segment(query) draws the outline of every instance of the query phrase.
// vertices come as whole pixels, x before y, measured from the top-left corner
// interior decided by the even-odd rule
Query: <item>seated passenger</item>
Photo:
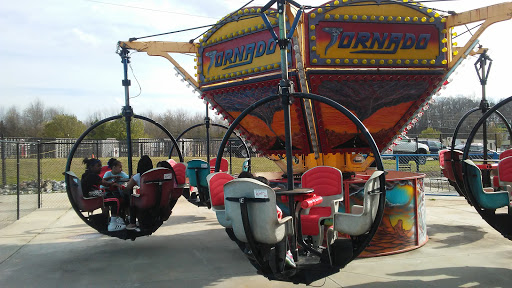
[[[137,167],[137,174],[133,175],[131,179],[128,181],[126,186],[124,190],[124,193],[129,196],[133,193],[133,188],[136,186],[140,187],[140,183],[141,175],[147,171],[152,169],[153,167],[152,161],[148,155],[143,155],[139,161]],[[136,208],[132,205],[130,205],[130,223],[126,227],[127,230],[137,230],[136,219]]]
[[[100,160],[94,158],[90,159],[86,158],[82,161],[86,166],[85,172],[82,176],[81,183],[84,197],[90,197],[105,196],[103,191],[100,190],[100,186],[108,187],[111,189],[120,189],[120,185],[116,183],[107,182],[99,176],[101,169],[102,165]],[[122,219],[116,215],[112,215],[110,222],[108,226],[108,231],[117,231],[125,229],[126,225]],[[117,212],[117,206],[115,210]]]
[[[121,183],[123,183],[129,180],[129,176],[124,172],[122,170],[122,163],[118,160],[112,157],[107,164],[110,171],[104,172],[103,179],[111,183],[115,183],[120,184],[121,188],[112,188],[101,186],[101,188],[104,188],[106,192],[104,198],[116,198],[125,202],[123,203],[129,203],[129,199],[128,195],[124,194],[122,191],[122,187]],[[111,213],[111,217],[119,217],[121,218],[125,215],[123,211],[122,207],[116,207],[118,206],[116,202],[108,202],[112,204]],[[120,220],[117,221],[120,222]]]
[[[120,184],[124,179],[125,181],[129,180],[129,176],[122,170],[122,163],[118,160],[114,158],[111,158],[108,162],[107,164],[111,171],[108,171],[104,174],[103,179],[107,181],[112,183],[116,183]]]

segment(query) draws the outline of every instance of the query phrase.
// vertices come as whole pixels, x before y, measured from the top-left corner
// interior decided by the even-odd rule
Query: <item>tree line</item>
[[[102,115],[99,111],[91,115],[84,121],[78,120],[76,116],[65,112],[61,109],[46,107],[40,100],[36,100],[22,111],[13,106],[4,111],[0,109],[0,134],[4,137],[64,138],[77,138],[89,127],[98,121],[113,115]],[[466,97],[459,95],[455,97],[439,97],[435,101],[409,132],[409,135],[419,135],[425,130],[436,135],[448,136],[452,134],[457,124],[466,112],[480,105],[480,99]],[[188,128],[205,122],[205,115],[201,113],[192,114],[182,109],[169,110],[161,114],[150,112],[143,115],[159,123],[169,131],[175,138]],[[120,140],[126,138],[125,120],[123,118],[105,123],[95,129],[88,135],[88,139],[98,139],[115,138]],[[146,138],[167,138],[164,132],[151,123],[137,119],[133,119],[131,125],[132,129],[131,133],[133,139]],[[465,121],[459,132],[463,135],[468,135],[482,114],[477,111]],[[505,126],[501,120],[492,116],[488,123],[490,133],[502,133],[506,131]],[[205,138],[205,128],[202,126],[191,130],[185,134],[183,138]],[[209,133],[213,137],[222,137],[226,130],[213,126]],[[512,105],[505,105],[499,111],[506,117],[512,115]],[[222,120],[213,118],[212,123],[227,125]],[[496,103],[490,102],[491,107]]]
[[[103,115],[99,112],[89,115],[85,121],[80,121],[75,115],[67,113],[60,109],[45,106],[40,100],[36,100],[23,110],[13,106],[5,110],[0,110],[0,136],[7,137],[54,138],[78,138],[88,128],[99,121],[114,115]],[[192,125],[204,123],[205,116],[200,113],[191,114],[182,109],[169,110],[162,114],[150,113],[144,116],[157,122],[167,129],[175,138]],[[102,139],[113,138],[121,140],[126,138],[126,121],[122,118],[107,122],[97,127],[88,134],[87,139]],[[132,118],[131,127],[131,134],[133,139],[148,138],[167,138],[166,134],[154,124],[138,119]],[[205,138],[205,128],[202,126],[191,130],[185,134],[183,138]],[[220,137],[224,135],[225,129],[213,128],[209,131],[212,137]],[[213,118],[211,123],[224,124],[222,120]]]

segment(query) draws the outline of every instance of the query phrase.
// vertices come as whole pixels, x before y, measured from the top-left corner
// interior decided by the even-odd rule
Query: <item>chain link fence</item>
[[[11,139],[9,140],[0,140],[0,168],[1,172],[0,187],[0,228],[5,226],[39,208],[69,208],[70,204],[66,193],[63,173],[65,169],[68,155],[75,143],[75,139],[28,140]],[[441,173],[437,154],[405,154],[395,155],[383,154],[385,169],[424,173],[426,175],[425,188],[434,193],[456,193]],[[123,170],[128,173],[128,148],[126,142],[113,139],[105,140],[86,140],[81,142],[73,157],[70,170],[80,176],[86,168],[82,161],[84,157],[92,157],[99,158],[104,166],[112,156],[123,162]],[[131,164],[133,173],[135,173],[138,160],[142,155],[150,155],[154,165],[159,161],[167,160],[172,147],[172,141],[165,139],[139,139],[132,142],[133,159]],[[237,139],[232,139],[225,148],[223,156],[229,160],[229,172],[234,175],[241,172],[243,168],[243,163],[248,156],[247,151],[241,141]],[[208,160],[206,145],[206,141],[202,139],[183,139],[178,142],[185,162],[194,159]],[[251,157],[252,171],[265,172],[282,172],[274,161],[248,150]],[[210,158],[214,158],[220,146],[221,139],[210,140]],[[177,151],[173,147],[172,158],[179,162]],[[482,155],[471,155],[472,158],[482,158]]]

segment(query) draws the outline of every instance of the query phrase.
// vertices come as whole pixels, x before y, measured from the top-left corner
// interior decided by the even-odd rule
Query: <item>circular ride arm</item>
[[[384,171],[384,169],[380,153],[371,135],[363,124],[356,116],[343,106],[336,102],[328,98],[319,95],[306,93],[294,93],[289,96],[297,98],[304,98],[314,100],[331,106],[343,114],[352,121],[367,140],[371,150],[375,157],[376,165],[378,170]],[[358,242],[358,246],[354,251],[352,260],[356,258],[369,244],[380,224],[384,213],[385,197],[386,193],[385,188],[385,172],[379,177],[380,183],[380,194],[378,210],[374,221],[366,237],[361,237],[362,241]],[[258,107],[268,102],[280,99],[280,95],[271,95],[256,102],[245,109],[234,121],[226,133],[220,145],[215,166],[215,171],[220,170],[220,160],[221,154],[231,134],[241,121],[250,113]]]
[[[173,145],[170,150],[169,155],[170,159],[174,148],[174,146],[179,147],[177,143],[181,138],[181,137],[189,131],[195,128],[206,125],[205,123],[200,123],[202,124],[197,124],[190,127],[183,131],[176,139],[176,144],[173,143]],[[247,154],[250,159],[250,152],[248,147],[244,140],[239,135],[235,133],[235,135],[242,143],[243,144]],[[226,129],[229,129],[229,127],[221,124],[211,123],[210,124],[210,125]],[[182,162],[184,161],[180,158]]]
[[[99,121],[94,124],[85,131],[77,140],[70,151],[67,161],[65,171],[66,172],[70,171],[72,159],[78,147],[84,138],[93,130],[99,126],[107,122],[114,120],[119,119],[123,117],[122,115],[117,115]],[[79,207],[75,202],[71,193],[70,188],[70,184],[66,181],[68,181],[69,177],[65,176],[66,182],[66,188],[67,192],[68,198],[73,208],[80,218],[85,222],[87,222],[87,220],[80,211]]]
[[[123,115],[116,115],[111,117],[101,120],[97,122],[87,129],[77,140],[70,151],[68,156],[66,165],[65,172],[70,171],[72,162],[74,155],[80,144],[87,135],[93,130],[104,123],[123,118]],[[143,116],[135,115],[133,117],[149,122],[155,125],[164,131],[169,137],[176,146],[177,142],[167,129],[158,123],[153,120]],[[69,200],[73,208],[77,213],[80,218],[84,221],[87,220],[80,211],[79,207],[77,205],[74,201],[69,188],[69,183],[66,182],[66,188]],[[178,148],[178,154],[182,162],[183,160],[182,154]],[[65,178],[68,179],[68,177]]]
[[[136,118],[149,122],[153,124],[159,128],[171,139],[172,143],[178,147],[177,150],[178,156],[180,160],[180,162],[183,162],[183,158],[182,154],[177,145],[177,141],[167,129],[163,126],[157,122],[149,118],[142,116],[138,115],[134,115],[134,118]]]
[[[474,127],[469,136],[466,143],[472,143],[473,140],[480,127],[487,119],[491,115],[496,112],[499,108],[512,101],[512,96],[503,100],[495,105],[486,112],[479,120]],[[475,207],[479,214],[483,215],[484,211],[476,200],[471,190],[471,185],[468,185],[467,180],[468,179],[464,179],[464,187],[468,190],[467,197],[469,197],[471,204]],[[463,153],[463,159],[468,159],[470,146],[466,144]],[[463,172],[466,176],[467,172],[467,166],[463,164]]]

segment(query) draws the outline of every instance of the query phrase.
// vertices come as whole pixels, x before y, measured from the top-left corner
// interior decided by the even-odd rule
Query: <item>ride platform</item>
[[[149,287],[304,287],[307,285],[268,280],[256,272],[235,244],[227,238],[223,228],[218,224],[214,212],[207,209],[199,209],[181,197],[171,218],[150,237],[143,237],[134,242],[121,240],[100,234],[76,217],[74,211],[69,209],[39,209],[0,230],[0,287],[34,287],[36,282],[38,287],[130,287],[134,286]],[[463,197],[426,196],[425,201],[429,241],[421,248],[410,252],[375,258],[360,258],[348,264],[342,271],[312,283],[311,286],[334,287],[459,287],[508,287],[512,278],[512,247],[509,241],[488,225],[466,201]],[[67,195],[61,194],[64,202]]]

